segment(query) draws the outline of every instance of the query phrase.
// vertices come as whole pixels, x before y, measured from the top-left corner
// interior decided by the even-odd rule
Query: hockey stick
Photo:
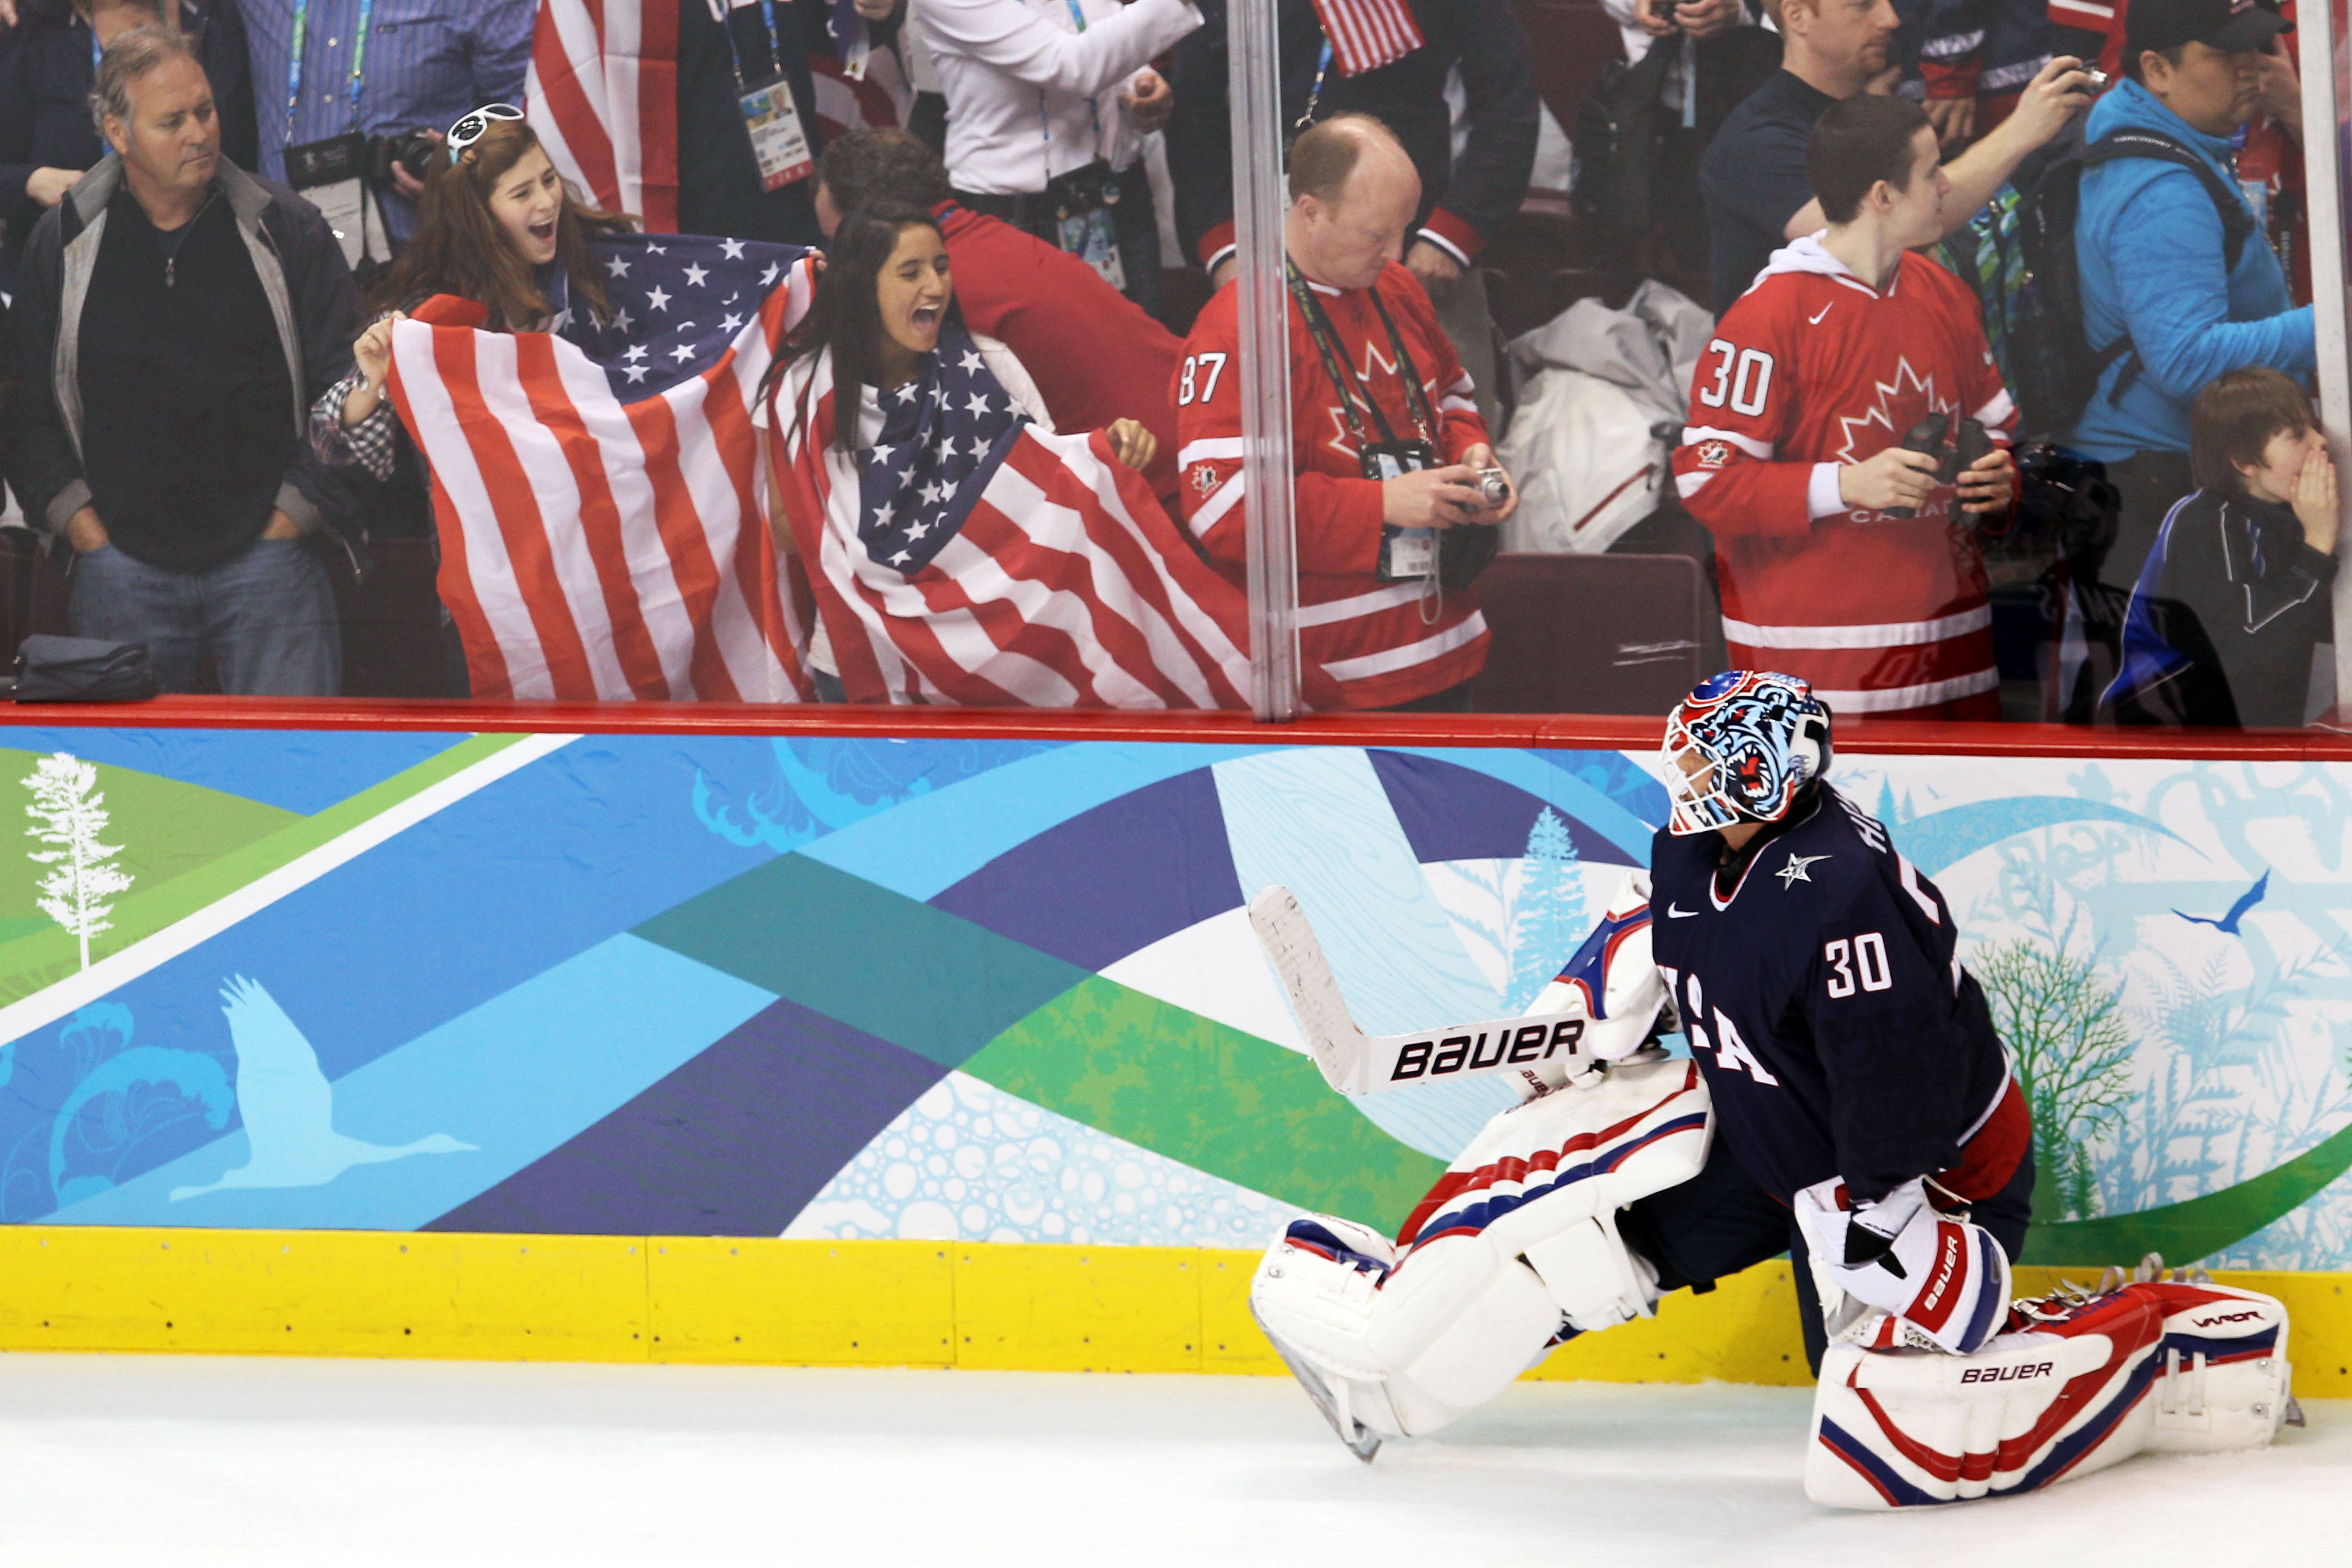
[[[1286,994],[1318,1066],[1333,1089],[1349,1094],[1376,1093],[1434,1080],[1464,1079],[1515,1072],[1563,1051],[1576,1057],[1587,1019],[1561,1015],[1529,1016],[1459,1025],[1394,1037],[1367,1037],[1352,1018],[1307,918],[1289,889],[1271,884],[1249,904],[1249,920]]]

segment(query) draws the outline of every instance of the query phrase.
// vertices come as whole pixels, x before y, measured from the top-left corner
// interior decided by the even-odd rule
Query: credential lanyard
[[[1365,443],[1365,426],[1355,406],[1360,397],[1384,443],[1397,439],[1384,414],[1339,351],[1336,332],[1317,297],[1296,267],[1286,261],[1286,284],[1300,308],[1325,369],[1340,397],[1342,416],[1360,449]],[[1379,295],[1377,285],[1370,290],[1371,300],[1387,331],[1403,377],[1408,405],[1423,439],[1436,447],[1435,425],[1413,361]]]
[[[309,0],[296,0],[290,40],[285,142],[290,144],[304,71]],[[373,0],[359,0],[349,84],[350,130],[358,130],[364,57],[371,27]]]
[[[732,16],[734,8],[730,0],[720,0],[722,6],[721,28],[729,47],[733,71],[740,89],[749,89],[743,66],[732,29]],[[779,78],[784,73],[781,38],[777,24],[774,0],[761,0],[761,7],[764,19],[771,48],[771,67]]]

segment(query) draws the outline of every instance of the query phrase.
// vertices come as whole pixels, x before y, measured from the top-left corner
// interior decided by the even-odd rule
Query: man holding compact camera
[[[1470,380],[1437,322],[1426,291],[1398,259],[1422,199],[1412,159],[1378,119],[1350,112],[1318,122],[1292,149],[1284,235],[1288,270],[1293,449],[1301,653],[1340,684],[1346,708],[1467,712],[1469,683],[1484,666],[1489,637],[1471,584],[1496,551],[1496,526],[1517,509],[1518,495],[1495,461]],[[1184,348],[1172,393],[1177,410],[1179,480],[1185,521],[1211,563],[1239,584],[1246,562],[1236,290],[1230,282],[1204,307]]]
[[[1923,108],[1908,100],[1862,95],[1830,106],[1817,121],[1807,153],[1808,176],[1828,227],[1781,248],[1724,318],[1697,365],[1687,424],[1674,465],[1683,506],[1715,535],[1730,661],[1799,675],[1840,715],[1994,720],[2000,716],[1987,576],[1971,521],[2004,515],[2014,490],[2014,468],[2007,450],[2017,418],[1984,335],[1975,297],[1957,278],[1916,251],[1945,232],[1953,182],[1938,165],[1938,135]]]
[[[354,269],[388,260],[414,227],[415,203],[438,143],[438,130],[483,102],[522,102],[536,9],[530,0],[237,0],[247,26],[260,136],[261,173],[294,186],[327,216]]]

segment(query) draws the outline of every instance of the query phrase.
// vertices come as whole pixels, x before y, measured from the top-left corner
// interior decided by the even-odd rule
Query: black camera
[[[1673,22],[1678,0],[1649,0],[1649,14],[1655,20],[1662,22]]]
[[[416,130],[369,139],[370,176],[377,185],[393,188],[394,167],[404,169],[420,184],[426,180],[436,160],[442,156],[442,148],[425,130]]]
[[[1938,486],[1955,484],[1961,474],[1997,448],[1985,426],[1974,418],[1960,418],[1957,442],[1951,437],[1953,416],[1948,413],[1928,415],[1914,425],[1900,444],[1904,449],[1938,458],[1938,467],[1930,474]],[[1885,515],[1906,520],[1916,516],[1916,508],[1890,508]]]

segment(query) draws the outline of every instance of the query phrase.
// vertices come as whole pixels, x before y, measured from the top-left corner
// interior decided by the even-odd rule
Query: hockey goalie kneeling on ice
[[[1672,815],[1589,939],[1524,1016],[1376,1039],[1357,1030],[1297,900],[1276,887],[1253,900],[1251,917],[1327,1079],[1347,1093],[1379,1092],[1448,1076],[1503,1076],[1523,1097],[1475,1138],[1391,1239],[1340,1217],[1302,1216],[1264,1258],[1251,1303],[1269,1338],[1350,1449],[1368,1460],[1385,1437],[1425,1436],[1486,1401],[1563,1339],[1650,1315],[1661,1296],[1790,1253],[1809,1356],[1821,1375],[1807,1490],[1838,1506],[1892,1507],[2029,1489],[2113,1462],[2139,1447],[2241,1447],[2267,1440],[2287,1406],[2284,1314],[2272,1300],[2198,1281],[2146,1279],[2011,1306],[2010,1265],[2024,1241],[2033,1179],[2031,1121],[1979,988],[1959,962],[1948,905],[1874,822],[1830,786],[1830,713],[1802,680],[1736,670],[1702,683],[1669,717],[1664,752]],[[1689,1061],[1654,1048],[1665,1026],[1687,1036]]]

